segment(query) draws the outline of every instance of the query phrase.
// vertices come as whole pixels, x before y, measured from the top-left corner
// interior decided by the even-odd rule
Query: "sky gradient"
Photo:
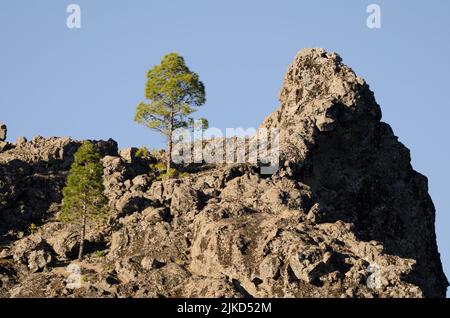
[[[450,277],[450,198],[448,191],[450,152],[448,148],[449,88],[450,60],[447,55],[450,50],[450,2],[446,0],[418,1],[333,0],[305,1],[294,0],[260,1],[181,1],[48,0],[43,1],[2,0],[0,4],[0,121],[8,125],[10,141],[19,136],[70,136],[76,139],[116,139],[121,147],[146,145],[153,148],[163,147],[163,139],[157,134],[133,122],[135,107],[143,99],[146,71],[159,62],[163,54],[177,52],[185,57],[188,66],[199,74],[206,87],[207,102],[197,114],[208,118],[211,126],[223,129],[227,127],[258,127],[264,118],[278,107],[278,94],[284,73],[299,49],[306,47],[319,47],[338,52],[349,66],[370,85],[383,112],[383,121],[389,123],[400,140],[410,149],[414,168],[429,178],[429,187],[437,212],[436,225],[439,248],[446,273]],[[68,29],[66,25],[66,8],[71,2],[81,6],[81,29]],[[368,29],[366,8],[371,2],[381,6],[382,27],[378,30]]]

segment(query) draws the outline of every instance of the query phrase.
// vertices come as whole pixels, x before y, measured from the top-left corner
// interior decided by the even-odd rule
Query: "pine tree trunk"
[[[173,126],[173,110],[172,108],[170,112],[169,123],[169,127],[168,144],[167,163],[166,172],[168,176],[171,167],[172,155],[173,140],[172,142]]]
[[[84,244],[85,238],[86,220],[86,216],[84,215],[82,219],[82,223],[80,239],[80,246],[79,251],[78,260],[81,261],[83,260]]]

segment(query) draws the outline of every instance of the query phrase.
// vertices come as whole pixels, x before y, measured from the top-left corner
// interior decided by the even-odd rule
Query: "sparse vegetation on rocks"
[[[194,119],[190,117],[196,110],[196,108],[204,104],[206,100],[205,88],[198,75],[190,70],[186,65],[183,57],[175,53],[170,53],[163,57],[160,64],[153,67],[147,74],[147,80],[145,94],[148,103],[142,102],[137,106],[135,117],[136,122],[156,131],[163,135],[167,140],[166,165],[166,177],[171,177],[171,172],[173,141],[173,133],[176,128],[194,126]],[[207,120],[203,118],[199,120],[205,125],[207,125]]]
[[[0,233],[3,241],[0,250],[0,297],[366,297],[444,297],[448,283],[443,271],[436,243],[434,223],[435,210],[428,192],[427,179],[412,168],[409,150],[400,143],[389,125],[381,121],[381,111],[369,86],[346,65],[337,54],[320,49],[305,49],[298,53],[287,71],[280,94],[280,107],[266,118],[261,127],[280,129],[280,169],[272,175],[262,175],[258,164],[207,165],[170,167],[190,174],[176,178],[163,178],[162,155],[133,148],[118,150],[114,141],[91,141],[101,163],[95,165],[95,193],[100,192],[99,177],[110,213],[105,227],[86,229],[86,256],[78,264],[84,277],[80,288],[67,289],[67,265],[75,259],[80,245],[79,226],[57,221],[64,203],[61,194],[81,143],[63,138],[38,138],[20,143],[10,143],[0,153]],[[39,229],[20,238],[32,222]]]

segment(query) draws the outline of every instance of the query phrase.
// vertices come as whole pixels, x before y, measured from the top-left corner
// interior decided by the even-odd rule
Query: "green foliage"
[[[165,151],[161,149],[160,150],[154,149],[151,150],[144,146],[142,146],[136,151],[135,156],[137,158],[156,160],[165,160]]]
[[[178,175],[178,171],[175,169],[173,168],[169,168],[171,169],[167,169],[169,170],[165,172],[162,176],[162,178],[170,178]]]
[[[156,181],[160,181],[167,178],[178,177],[182,178],[188,176],[189,174],[185,172],[180,173],[177,169],[171,167],[168,171],[166,164],[163,162],[159,162],[154,164],[150,164],[150,170],[155,176]]]
[[[105,255],[109,252],[106,250],[97,250],[99,251],[95,251],[95,256],[99,258],[102,257],[107,256]]]
[[[161,156],[162,153],[163,155],[164,151],[165,150],[159,149],[161,150],[154,149],[153,151],[152,149],[152,155],[155,157],[157,157]]]
[[[189,173],[187,172],[181,172],[183,173],[179,173],[179,177],[181,178],[184,178],[189,176]]]
[[[154,164],[150,164],[150,169],[152,170],[156,170],[158,172],[165,172],[166,168],[166,165],[162,162],[158,162]]]
[[[179,128],[192,126],[194,121],[189,116],[197,110],[194,108],[202,105],[206,102],[205,88],[198,75],[190,70],[186,65],[183,57],[175,53],[170,53],[163,57],[160,64],[153,67],[147,74],[147,80],[145,92],[145,96],[148,102],[141,102],[137,107],[134,120],[138,123],[157,131],[167,138],[168,142],[168,166],[170,169],[171,157],[171,142],[173,130]],[[203,123],[207,123],[206,119],[201,119]]]
[[[163,179],[166,175],[166,173],[167,167],[165,163],[161,162],[156,162],[158,163],[150,164],[149,166],[151,173],[153,173],[155,175],[155,179],[159,181]]]
[[[67,222],[80,223],[84,217],[98,224],[105,219],[106,213],[105,207],[107,202],[106,198],[103,194],[104,189],[103,182],[103,168],[100,162],[100,155],[96,152],[92,143],[85,141],[74,155],[74,161],[70,170],[66,185],[63,190],[63,204],[60,219]]]
[[[175,263],[180,266],[184,266],[185,264],[185,263],[181,258],[177,257],[175,260]]]
[[[164,56],[160,64],[153,67],[147,74],[147,81],[146,85],[145,96],[149,103],[142,102],[138,105],[135,117],[135,121],[148,127],[156,130],[167,136],[169,135],[169,122],[170,112],[173,111],[173,128],[186,127],[188,125],[186,117],[196,111],[193,107],[202,105],[206,102],[204,84],[199,80],[199,76],[195,73],[189,70],[185,63],[184,58],[175,53],[171,53]]]
[[[35,225],[37,224],[31,223],[28,227],[28,229],[27,230],[30,235],[36,233],[38,229],[39,228]]]
[[[143,146],[136,151],[135,156],[135,157],[140,158],[149,158],[150,156],[150,152],[147,147]]]
[[[187,127],[193,130],[200,129],[204,131],[205,130],[209,128],[209,121],[205,118],[201,118],[194,120],[193,118],[189,118],[187,121]]]

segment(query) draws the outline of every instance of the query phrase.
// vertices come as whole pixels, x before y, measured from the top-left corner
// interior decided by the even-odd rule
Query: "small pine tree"
[[[193,119],[188,117],[196,111],[196,107],[203,105],[206,101],[205,88],[198,75],[186,66],[184,58],[175,53],[171,53],[164,56],[160,64],[153,67],[147,74],[147,80],[145,96],[149,103],[141,102],[137,107],[135,117],[135,121],[161,133],[167,140],[167,165],[166,170],[170,172],[172,157],[172,136],[175,129],[182,127],[190,127],[193,123]],[[202,123],[207,124],[206,119],[201,119]]]
[[[63,197],[62,212],[59,218],[63,221],[79,224],[81,226],[80,243],[78,258],[81,262],[83,258],[84,243],[87,223],[89,220],[98,225],[105,219],[106,213],[107,199],[103,193],[104,189],[103,182],[103,168],[100,161],[100,155],[95,151],[94,146],[91,142],[85,141],[74,155],[74,161],[70,169],[66,185],[63,190]]]

